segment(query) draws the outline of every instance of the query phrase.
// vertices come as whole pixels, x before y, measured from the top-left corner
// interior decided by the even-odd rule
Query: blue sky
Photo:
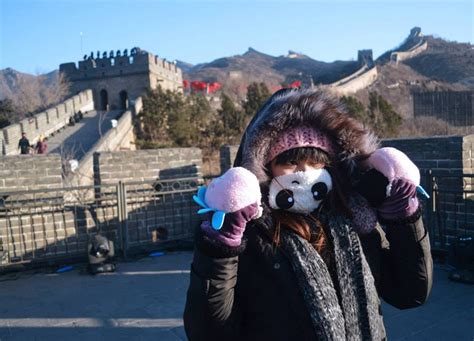
[[[0,0],[0,69],[10,67],[20,71],[34,74],[48,72],[58,68],[60,63],[81,60],[83,55],[92,51],[109,51],[137,46],[170,60],[178,59],[194,64],[211,61],[217,58],[244,53],[250,46],[262,52],[275,56],[285,54],[289,49],[300,52],[320,61],[347,60],[356,58],[358,49],[372,48],[375,57],[401,43],[413,26],[420,26],[425,34],[432,34],[450,40],[473,43],[474,29],[474,12],[472,0],[455,1],[412,0],[386,1],[382,0],[358,1],[341,0],[323,1],[276,1],[218,0],[208,1],[162,0]]]

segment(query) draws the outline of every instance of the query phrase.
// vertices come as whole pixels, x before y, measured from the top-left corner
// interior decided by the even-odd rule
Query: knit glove
[[[247,223],[259,215],[259,205],[257,202],[235,212],[227,213],[223,222],[222,227],[218,230],[214,229],[210,221],[206,220],[201,223],[201,228],[207,236],[219,241],[223,244],[232,247],[236,247],[240,245]]]
[[[362,177],[356,187],[357,191],[365,197],[373,207],[377,208],[378,214],[382,219],[389,220],[394,220],[406,218],[411,216],[419,209],[419,202],[416,195],[418,186],[423,193],[427,193],[419,186],[420,180],[420,174],[418,169],[410,159],[402,152],[394,148],[387,148],[377,149],[364,163],[364,166],[369,169]]]
[[[201,187],[194,199],[202,208],[197,212],[201,214],[212,213],[212,218],[204,221],[201,225],[201,228],[208,237],[215,239],[228,246],[232,247],[239,246],[247,223],[251,220],[260,217],[262,213],[261,202],[261,196],[259,183],[255,175],[246,169],[241,167],[236,167],[230,169],[220,177],[213,180],[208,187]]]

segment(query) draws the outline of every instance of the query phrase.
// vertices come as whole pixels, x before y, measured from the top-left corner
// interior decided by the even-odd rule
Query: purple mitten
[[[198,196],[193,199],[204,208],[197,212],[204,213],[214,212],[210,221],[203,222],[201,226],[206,235],[223,243],[229,246],[239,246],[246,225],[249,220],[259,218],[262,214],[261,201],[261,195],[259,183],[255,175],[246,169],[241,167],[236,167],[230,169],[221,176],[213,180],[206,189],[202,187],[198,192]]]
[[[385,192],[385,197],[380,206],[376,205],[379,214],[381,218],[389,220],[402,219],[413,215],[419,207],[419,203],[416,196],[417,188],[420,183],[420,172],[416,165],[410,160],[406,154],[392,147],[387,147],[376,150],[364,163],[368,169],[374,169],[384,175],[388,181]],[[369,200],[372,204],[375,196],[371,195]],[[378,178],[372,172],[374,182]]]
[[[224,222],[220,230],[215,230],[211,225],[210,221],[205,221],[201,224],[201,228],[207,236],[219,241],[225,245],[232,247],[240,246],[242,237],[247,223],[254,218],[259,215],[259,211],[260,207],[258,203],[254,203],[235,212],[225,214]]]
[[[414,214],[417,210],[419,206],[419,202],[416,196],[416,185],[408,180],[402,179],[396,179],[389,185],[390,189],[389,197],[386,199],[378,209],[378,212],[381,218],[388,220],[393,220],[406,218]]]

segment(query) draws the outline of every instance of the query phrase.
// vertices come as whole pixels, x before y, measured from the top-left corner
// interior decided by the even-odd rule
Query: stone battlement
[[[77,67],[75,62],[65,63],[60,65],[60,71],[65,73],[70,81],[87,80],[97,78],[120,77],[129,75],[154,73],[171,81],[179,81],[182,77],[181,70],[177,67],[175,63],[169,62],[143,50],[138,53],[130,55],[121,55],[118,50],[115,57],[111,52],[108,57],[105,52],[102,57],[98,58],[89,57],[82,61],[79,61]]]
[[[130,99],[137,98],[149,90],[155,89],[159,86],[165,90],[182,91],[182,71],[173,63],[138,48],[133,48],[130,55],[127,50],[107,53],[102,54],[98,51],[95,59],[93,53],[89,56],[84,56],[84,60],[77,64],[73,62],[61,64],[59,69],[71,83],[71,92],[77,92],[87,89],[91,89],[93,93],[95,109],[100,110],[126,110]]]

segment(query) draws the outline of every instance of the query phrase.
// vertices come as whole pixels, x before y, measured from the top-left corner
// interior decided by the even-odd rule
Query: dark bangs
[[[326,166],[330,166],[331,164],[329,157],[327,153],[318,148],[312,147],[299,147],[297,148],[290,149],[278,155],[275,159],[276,165],[282,165],[286,164],[291,161],[298,162],[310,161],[312,162],[325,164]]]

